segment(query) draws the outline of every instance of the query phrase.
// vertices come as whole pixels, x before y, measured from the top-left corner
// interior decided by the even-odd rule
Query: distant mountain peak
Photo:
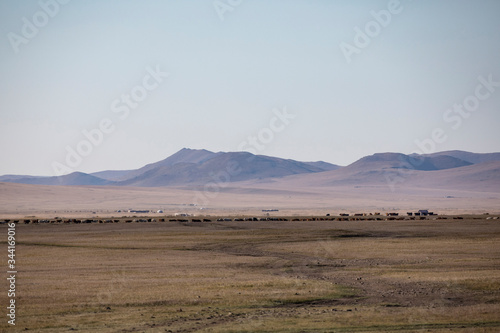
[[[18,183],[48,185],[113,185],[150,187],[163,186],[203,185],[212,182],[220,176],[230,182],[244,181],[271,180],[291,176],[302,175],[308,179],[325,178],[320,182],[326,184],[339,184],[386,183],[385,173],[409,170],[430,174],[434,171],[453,169],[455,174],[466,171],[470,165],[500,161],[500,153],[478,154],[456,150],[424,155],[409,155],[387,152],[366,156],[347,166],[343,167],[324,162],[305,162],[262,155],[254,155],[246,151],[232,152],[213,152],[203,149],[182,148],[172,155],[162,160],[135,170],[109,170],[89,174],[78,172],[58,177],[39,177],[12,175],[0,176],[0,181]],[[484,166],[488,179],[496,179],[498,170],[490,166]]]
[[[452,156],[444,155],[419,155],[415,154],[407,155],[400,153],[377,153],[372,155],[366,156],[351,164],[349,167],[353,168],[369,170],[398,169],[418,170],[423,171],[441,170],[467,166],[473,164],[473,163]]]
[[[438,152],[430,154],[422,155],[425,156],[431,157],[444,156],[448,156],[452,157],[457,158],[470,163],[475,164],[493,161],[500,161],[500,153],[475,153],[459,150],[451,150],[447,151]]]
[[[198,149],[185,147],[181,149],[176,153],[185,152],[211,152],[205,149]]]

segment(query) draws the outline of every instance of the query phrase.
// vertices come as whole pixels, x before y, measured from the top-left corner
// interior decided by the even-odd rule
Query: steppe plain
[[[498,332],[500,328],[500,219],[498,191],[485,192],[460,188],[434,189],[411,187],[391,189],[387,186],[301,187],[299,181],[284,183],[273,180],[228,185],[209,193],[201,187],[142,188],[138,187],[54,186],[0,183],[0,221],[16,220],[17,310],[16,327],[7,324],[7,316],[0,324],[0,331],[68,332],[312,332]],[[386,220],[385,212],[397,212],[402,216],[420,209],[428,209],[440,215],[418,219]],[[7,225],[3,223],[0,227],[6,262]],[[164,210],[160,213],[141,214],[128,213],[127,209]],[[72,223],[56,222],[71,219],[92,219],[95,223]],[[379,221],[372,215],[353,218],[352,214],[380,212]],[[8,303],[6,289],[0,295],[0,304]],[[55,223],[24,223],[44,218]],[[338,220],[341,213],[351,214],[349,220]],[[259,221],[240,221],[255,216]],[[156,222],[126,222],[149,219]]]
[[[233,221],[218,221],[216,216],[207,217],[211,222],[192,222],[193,217],[185,217],[186,222],[170,222],[167,215],[164,222],[126,223],[127,218],[115,223],[60,223],[24,224],[22,219],[16,226],[17,256],[17,319],[15,327],[9,327],[6,320],[0,324],[2,330],[46,332],[360,332],[497,332],[500,328],[500,222],[491,215],[461,215],[462,219],[430,217],[424,220],[367,220],[363,217],[347,221],[337,221],[336,217],[276,216],[273,221]],[[1,225],[2,234],[6,235],[7,225]],[[2,293],[2,304],[6,304],[6,293]]]

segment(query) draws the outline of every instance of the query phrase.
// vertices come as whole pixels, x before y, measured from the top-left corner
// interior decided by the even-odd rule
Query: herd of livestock
[[[323,217],[262,217],[220,218],[212,218],[208,217],[202,218],[188,217],[176,218],[122,218],[100,219],[66,219],[62,218],[46,219],[6,219],[0,220],[0,224],[12,223],[37,224],[58,224],[62,223],[67,224],[116,223],[144,223],[167,222],[197,223],[210,222],[255,221],[253,222],[280,221],[383,221],[406,220],[426,220],[432,218],[428,215],[418,216],[399,216],[393,213],[387,213],[385,217],[377,213],[375,214],[356,214],[349,216],[349,214],[341,214],[337,217],[328,215]],[[459,216],[438,216],[431,219],[439,220],[450,219],[462,219],[465,217]],[[497,219],[500,217],[496,216],[494,217],[485,217],[488,219]]]

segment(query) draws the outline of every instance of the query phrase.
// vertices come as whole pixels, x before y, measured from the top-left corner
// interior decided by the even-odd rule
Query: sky
[[[139,0],[66,0],[14,1],[0,0],[0,174],[59,175],[75,171],[88,172],[134,169],[166,158],[184,147],[214,151],[249,151],[253,153],[305,161],[321,160],[345,166],[364,156],[380,152],[425,153],[456,149],[477,152],[500,152],[500,1],[494,0],[383,0],[306,0],[193,0],[187,1]]]

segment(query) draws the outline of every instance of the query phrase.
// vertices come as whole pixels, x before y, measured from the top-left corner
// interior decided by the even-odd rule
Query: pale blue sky
[[[389,9],[391,1],[332,1],[280,0],[162,1],[121,1],[73,0],[64,5],[54,0],[26,1],[0,1],[0,174],[54,175],[54,161],[66,166],[67,148],[75,149],[85,138],[81,131],[97,128],[102,118],[111,120],[114,129],[70,170],[88,172],[113,169],[132,169],[163,159],[184,147],[233,152],[250,136],[261,134],[265,142],[259,142],[261,154],[307,161],[323,160],[344,166],[365,155],[388,151],[410,153],[420,149],[414,141],[428,139],[435,128],[442,128],[447,138],[436,145],[435,151],[458,149],[479,152],[500,151],[500,87],[480,91],[488,94],[467,118],[449,112],[447,122],[442,117],[448,109],[474,95],[481,76],[500,83],[500,1],[449,1],[402,0],[386,26],[375,32],[368,46],[362,48],[347,61],[340,46],[343,42],[355,46],[355,26],[363,30],[374,18],[371,13]],[[112,102],[142,83],[148,70],[157,68],[170,74],[123,119],[111,109]],[[296,117],[269,139],[269,126],[275,116],[273,109],[285,109]],[[38,33],[18,43],[23,36],[23,16],[29,22],[39,21]],[[214,4],[235,4],[231,11],[223,12],[221,21]],[[43,12],[41,3],[52,4],[53,18]]]

